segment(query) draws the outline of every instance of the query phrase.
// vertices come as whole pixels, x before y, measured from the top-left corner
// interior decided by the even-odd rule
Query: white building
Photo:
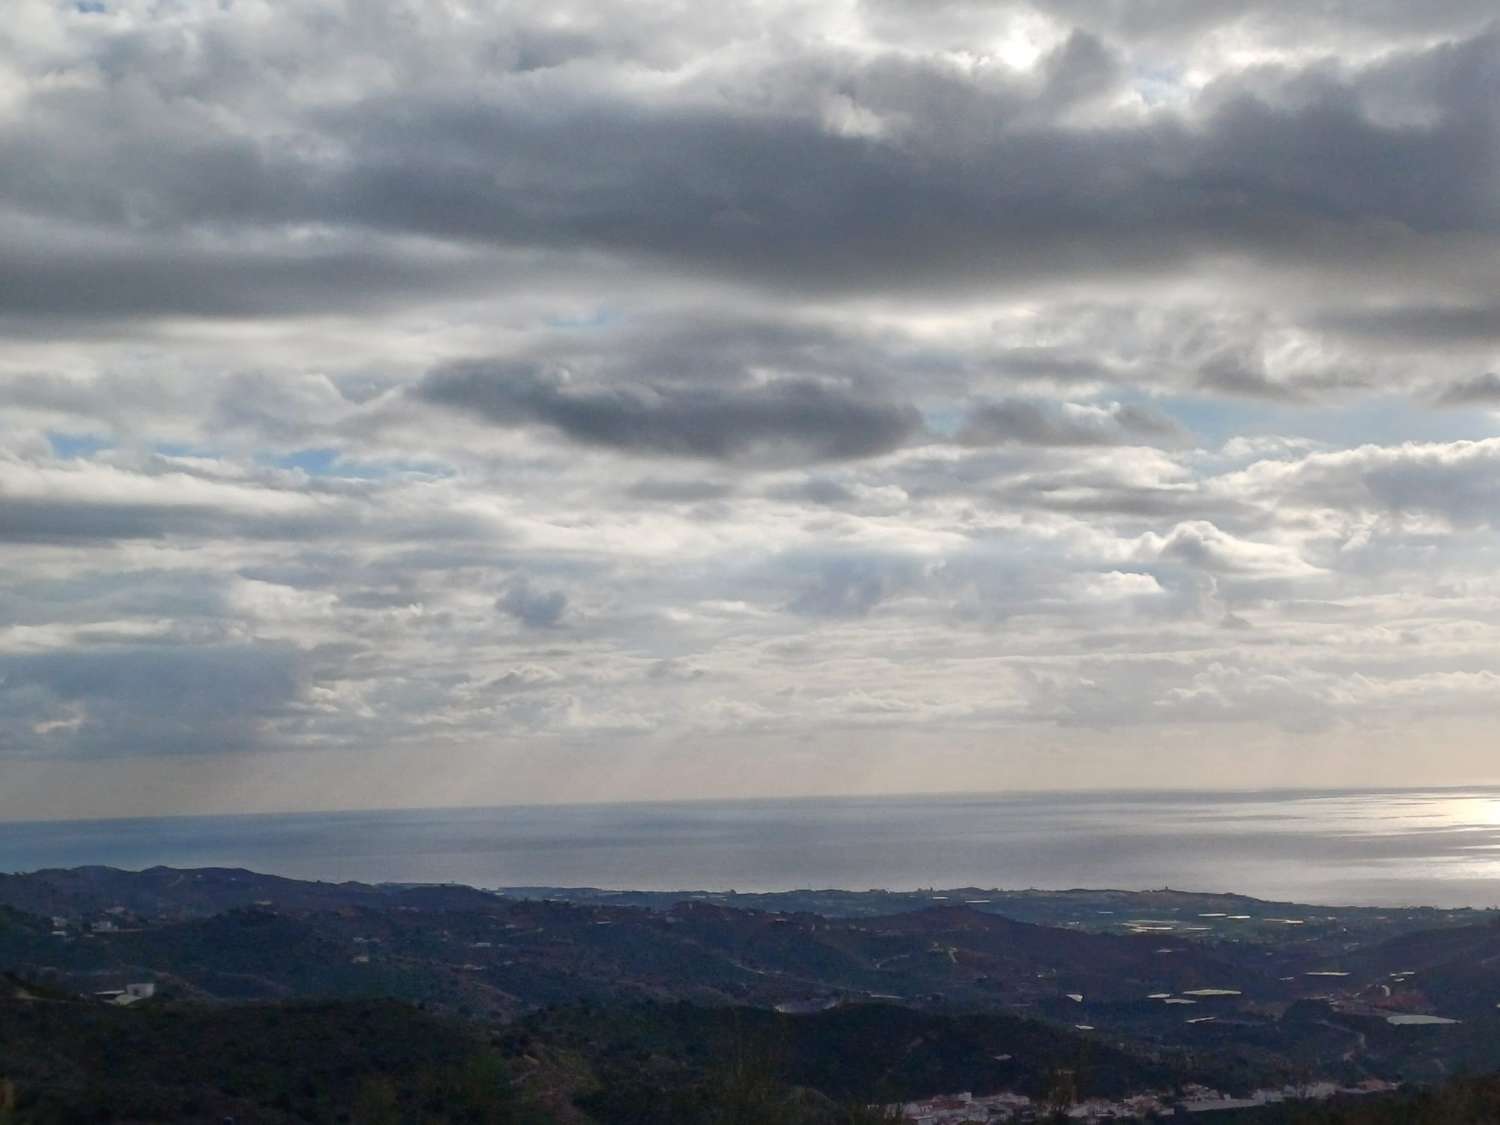
[[[136,982],[127,984],[124,990],[114,997],[113,1002],[118,1005],[127,1006],[155,996],[156,984],[152,982]]]

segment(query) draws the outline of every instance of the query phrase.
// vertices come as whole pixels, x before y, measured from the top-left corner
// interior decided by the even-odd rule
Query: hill
[[[200,1007],[146,1004],[127,1009],[42,995],[14,981],[0,992],[0,1075],[14,1092],[16,1121],[43,1125],[79,1125],[86,1122],[281,1123],[346,1121],[517,1122],[538,1119],[510,1078],[507,1060],[480,1029],[385,1001]]]

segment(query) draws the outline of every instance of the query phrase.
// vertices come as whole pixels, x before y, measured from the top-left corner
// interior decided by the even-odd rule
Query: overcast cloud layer
[[[733,4],[456,0],[11,0],[0,47],[0,817],[690,796],[1134,785],[1357,784],[1493,780],[1500,635],[1500,35],[1492,1],[764,0]]]

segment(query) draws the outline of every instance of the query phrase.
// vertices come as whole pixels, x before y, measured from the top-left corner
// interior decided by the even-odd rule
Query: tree
[[[390,1080],[382,1076],[370,1076],[361,1080],[356,1091],[351,1117],[353,1125],[401,1125],[402,1119],[397,1091]]]

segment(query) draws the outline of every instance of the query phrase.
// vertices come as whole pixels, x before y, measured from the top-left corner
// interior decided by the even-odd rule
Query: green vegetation
[[[1213,1117],[1215,1125],[1493,1125],[1500,1120],[1500,1075],[1455,1078],[1432,1088],[1415,1090],[1387,1096],[1348,1098],[1312,1105],[1288,1105],[1220,1114]]]
[[[974,1085],[1046,1091],[1060,1072],[1075,1074],[1082,1093],[1123,1092],[1137,1082],[1175,1077],[1169,1068],[1036,1023],[1002,1015],[950,1016],[885,1005],[858,1006],[809,1016],[788,1016],[761,1009],[705,1008],[689,1004],[575,1005],[540,1012],[509,1028],[492,1030],[388,1001],[213,1005],[148,1002],[124,1009],[87,1001],[43,998],[23,985],[24,996],[0,1000],[0,1073],[10,1084],[13,1121],[27,1123],[172,1121],[357,1122],[506,1123],[589,1120],[605,1125],[679,1121],[685,1125],[862,1125],[887,1119],[873,1105]]]
[[[1041,1096],[1060,1069],[1075,1073],[1082,1094],[1121,1094],[1155,1085],[1173,1085],[1184,1073],[1168,1060],[1132,1053],[1043,1024],[1000,1013],[960,1014],[924,1012],[889,1004],[852,1005],[812,1015],[792,1016],[755,1008],[713,1008],[677,1003],[616,1006],[579,1005],[542,1012],[523,1021],[514,1034],[523,1041],[530,1036],[588,1059],[602,1091],[588,1102],[606,1120],[636,1120],[603,1108],[634,1099],[664,1098],[672,1091],[693,1090],[728,1068],[764,1075],[782,1085],[816,1090],[838,1101],[891,1102],[964,1089],[987,1092],[1012,1089]]]
[[[541,1010],[506,1028],[485,1027],[387,1000],[200,1005],[150,1000],[125,1009],[75,998],[11,976],[0,995],[0,1124],[9,1125],[170,1122],[359,1125],[876,1125],[899,1120],[879,1105],[959,1089],[1014,1089],[1059,1107],[1078,1097],[1171,1087],[1185,1076],[1178,1060],[1135,1053],[1010,1015],[922,1012],[894,1005],[867,1003],[799,1017],[756,1008],[703,1007],[686,1003],[577,1004]],[[1473,1078],[1419,1091],[1310,1106],[1270,1107],[1216,1119],[1270,1125],[1458,1125],[1500,1121],[1500,1078]]]
[[[71,1125],[88,1122],[286,1122],[418,1122],[493,1125],[545,1120],[528,1106],[502,1053],[475,1029],[390,1002],[185,1007],[145,1004],[125,1010],[86,1002],[12,1000],[0,1004],[0,1070],[10,1091],[12,1120],[29,1125]]]
[[[96,868],[0,878],[0,1010],[0,1124],[72,1122],[338,1123],[555,1122],[559,1125],[864,1125],[889,1116],[876,1106],[959,1091],[1024,1093],[1055,1109],[1079,1098],[1171,1090],[1193,1081],[1233,1094],[1317,1078],[1352,1085],[1377,1076],[1429,1091],[1318,1106],[1266,1108],[1244,1121],[1353,1123],[1397,1105],[1409,1116],[1368,1120],[1496,1120],[1486,1079],[1441,1085],[1451,1075],[1500,1069],[1500,928],[1456,912],[1431,929],[1409,930],[1420,912],[1308,914],[1306,925],[1281,926],[1254,900],[1162,892],[996,893],[995,902],[931,902],[932,896],[798,892],[844,905],[890,909],[842,919],[737,909],[749,896],[657,904],[603,891],[568,903],[505,898],[461,887],[380,887],[305,883],[234,871],[132,873]],[[1224,917],[1266,917],[1242,939],[1117,932],[1134,917]],[[145,980],[156,996],[122,1008],[80,998]],[[1054,927],[1002,916],[1000,908],[1094,917]],[[1439,1013],[1453,1022],[1421,1027],[1391,1026],[1390,1013]]]

